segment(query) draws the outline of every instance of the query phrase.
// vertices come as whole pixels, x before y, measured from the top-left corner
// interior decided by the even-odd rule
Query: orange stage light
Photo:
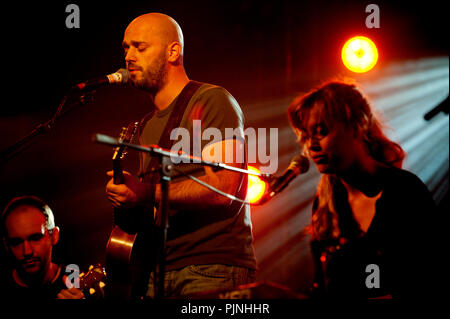
[[[261,199],[265,192],[266,188],[266,182],[262,181],[258,176],[251,175],[248,175],[248,193],[247,191],[248,201],[251,203],[256,203]],[[258,173],[260,172],[258,169],[251,166],[248,166],[248,170],[254,172]]]
[[[362,73],[366,72],[370,70],[376,65],[378,58],[378,51],[376,46],[373,41],[366,37],[362,36],[356,36],[347,41],[343,46],[341,54],[342,60],[345,66],[350,70],[357,73]]]

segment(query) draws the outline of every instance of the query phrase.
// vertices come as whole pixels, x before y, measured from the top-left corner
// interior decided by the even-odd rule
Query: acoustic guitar
[[[146,257],[149,253],[145,249],[147,245],[143,242],[147,240],[145,234],[134,230],[127,229],[117,223],[121,215],[132,214],[136,214],[136,211],[129,211],[115,208],[114,213],[116,222],[110,235],[106,248],[106,270],[108,281],[106,293],[108,298],[133,299],[140,298],[145,292],[146,278],[147,274],[146,270]],[[126,153],[126,146],[120,145],[114,149],[113,158],[113,178],[114,184],[120,184],[124,182],[122,163]],[[140,122],[135,122],[123,128],[119,136],[119,140],[126,143],[132,143]]]

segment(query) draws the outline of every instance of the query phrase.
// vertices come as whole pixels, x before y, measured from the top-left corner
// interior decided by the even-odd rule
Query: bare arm
[[[188,179],[183,181],[173,182],[170,185],[169,191],[170,207],[176,209],[193,209],[202,210],[231,205],[232,200],[209,189],[192,180]],[[226,140],[208,146],[202,153],[203,160],[215,160],[236,167],[241,167],[242,164],[237,162],[243,162],[243,153],[235,151],[243,148],[242,142],[235,140]],[[234,195],[239,187],[242,178],[240,173],[224,170],[215,172],[209,167],[205,167],[205,175],[198,177],[198,179],[228,194]],[[241,160],[234,159],[231,161],[226,159],[225,154],[231,147],[234,152],[233,154],[238,153],[236,157]],[[158,202],[161,200],[161,185],[158,184],[155,193],[155,197]]]
[[[195,209],[199,210],[210,209],[214,207],[222,207],[231,205],[232,200],[213,191],[205,187],[190,179],[178,182],[171,182],[169,190],[170,207],[176,209]],[[234,195],[240,184],[241,178],[239,173],[227,171],[214,172],[207,166],[205,175],[197,178],[200,180],[228,194]],[[157,202],[161,200],[161,186],[159,183],[156,188],[155,197]],[[232,165],[238,167],[238,165]]]

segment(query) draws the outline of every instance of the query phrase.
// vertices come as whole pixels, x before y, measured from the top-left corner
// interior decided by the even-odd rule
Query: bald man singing
[[[183,152],[209,160],[219,161],[240,168],[247,168],[243,127],[244,119],[239,105],[232,95],[222,87],[190,80],[186,73],[183,62],[184,41],[182,31],[177,22],[169,16],[158,13],[150,13],[138,17],[129,24],[125,31],[122,45],[124,50],[126,66],[130,73],[130,79],[133,86],[148,93],[152,102],[149,106],[149,113],[140,121],[139,142],[144,145],[158,145],[165,148]],[[219,289],[225,289],[255,281],[256,263],[253,249],[250,211],[248,206],[237,200],[231,200],[185,177],[190,174],[221,191],[245,200],[247,188],[247,177],[243,174],[224,170],[216,171],[194,164],[183,163],[176,165],[174,176],[185,176],[172,179],[169,190],[169,224],[165,260],[164,297],[183,297]],[[116,223],[137,231],[144,225],[139,212],[154,206],[156,226],[161,220],[160,202],[162,193],[158,173],[158,159],[141,153],[139,176],[135,177],[125,171],[124,183],[115,185],[112,178],[106,186],[106,193],[115,208],[121,212]],[[146,288],[146,297],[154,298],[154,274],[152,274]],[[149,248],[148,254],[156,254]],[[111,170],[108,175],[113,176]]]

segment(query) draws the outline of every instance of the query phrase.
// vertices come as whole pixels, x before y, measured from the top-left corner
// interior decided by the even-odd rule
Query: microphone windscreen
[[[117,70],[116,74],[117,73],[121,74],[121,79],[120,83],[123,84],[127,84],[129,80],[130,76],[130,74],[128,70],[124,68],[120,68],[122,69]]]
[[[308,171],[310,166],[310,164],[309,159],[305,156],[301,154],[297,155],[292,159],[288,169],[293,170],[297,175],[302,174]]]

